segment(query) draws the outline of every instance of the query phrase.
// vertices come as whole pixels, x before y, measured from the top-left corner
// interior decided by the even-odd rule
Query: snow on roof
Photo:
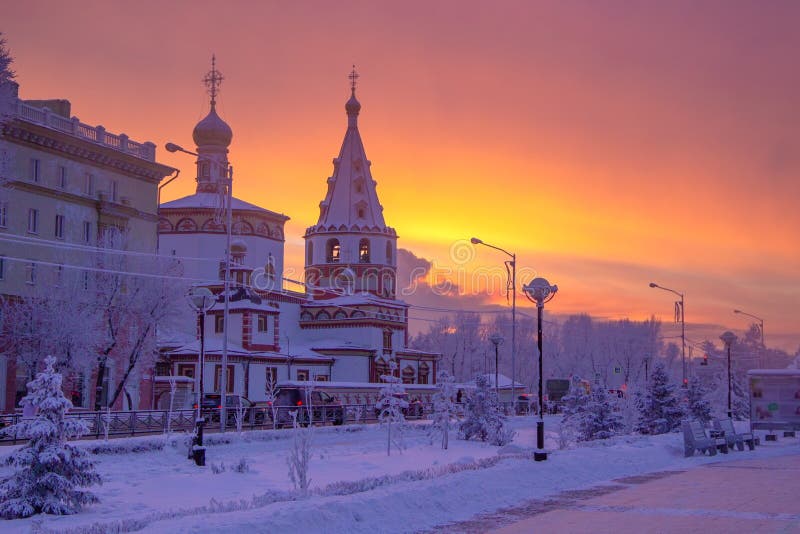
[[[274,312],[278,311],[277,308],[264,301],[260,303],[255,303],[247,298],[235,301],[231,300],[229,304],[229,310],[261,310]],[[224,310],[224,301],[222,302],[216,302],[210,310],[215,310],[219,311]]]
[[[299,347],[292,346],[290,355],[271,351],[259,351],[247,350],[240,346],[229,341],[228,344],[228,355],[241,356],[254,356],[281,359],[287,359],[291,356],[292,358],[313,359],[326,363],[332,361],[332,358],[317,353],[312,350]],[[188,354],[195,355],[199,353],[200,347],[200,340],[196,340],[167,353],[171,355],[184,355]],[[222,353],[222,338],[206,338],[204,350],[206,355],[212,354],[215,355]]]
[[[221,207],[221,198],[217,193],[199,192],[194,194],[171,201],[160,204],[159,209],[198,208],[205,208],[216,209]],[[277,217],[283,218],[288,220],[290,218],[284,215],[244,201],[240,199],[233,197],[231,202],[233,210],[258,211],[256,212],[271,214]]]
[[[788,368],[786,369],[752,369],[747,371],[748,376],[791,376],[800,377],[800,369],[794,369]]]
[[[401,307],[408,307],[409,305],[404,302],[399,300],[385,299],[366,292],[362,292],[354,294],[338,296],[333,298],[321,300],[313,300],[303,305],[307,307],[313,306],[317,307],[334,306],[341,306],[363,304],[373,304]]]
[[[159,383],[165,382],[168,383],[172,382],[181,383],[194,383],[195,379],[192,377],[177,375],[170,375],[168,376],[158,376],[154,377],[154,382]]]
[[[373,389],[378,390],[384,387],[386,383],[359,382],[339,381],[278,381],[278,387],[311,387],[321,389],[351,388],[356,389]],[[403,388],[415,390],[437,390],[437,385],[421,384],[402,384]]]
[[[512,380],[508,377],[502,374],[499,374],[498,379],[498,388],[506,388],[511,389],[512,385]],[[486,377],[489,383],[490,387],[495,387],[495,373],[488,373],[481,376]],[[515,381],[515,389],[521,388],[525,388],[524,384]],[[465,383],[464,385],[468,386],[475,387],[475,381],[473,380]]]

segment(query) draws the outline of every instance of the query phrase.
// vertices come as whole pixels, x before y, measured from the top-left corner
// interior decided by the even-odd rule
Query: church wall
[[[342,382],[369,382],[369,361],[370,357],[360,356],[336,356],[336,360],[333,366],[333,373],[332,380]]]

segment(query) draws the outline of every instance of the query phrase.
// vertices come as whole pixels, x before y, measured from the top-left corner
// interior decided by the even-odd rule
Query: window
[[[55,225],[54,234],[56,238],[60,239],[64,239],[64,215],[59,214],[55,216]]]
[[[368,239],[361,239],[359,245],[359,263],[370,263],[370,245]]]
[[[58,184],[61,189],[66,189],[67,185],[67,170],[65,166],[59,166],[58,175]]]
[[[111,193],[112,201],[117,202],[118,196],[118,182],[114,179],[111,183]]]
[[[391,265],[392,261],[392,245],[390,241],[387,241],[386,246],[386,263]]]
[[[161,361],[162,362],[156,362],[155,367],[155,376],[171,376],[171,367],[169,363]]]
[[[38,234],[38,215],[39,213],[37,209],[30,208],[28,216],[28,233]]]
[[[324,382],[329,381],[329,376],[327,375],[316,375],[315,378],[316,381],[322,381]]]
[[[327,258],[327,263],[338,263],[340,260],[340,254],[341,250],[339,240],[334,238],[335,239],[329,239],[327,243],[327,249],[326,254]]]
[[[209,164],[206,162],[202,162],[201,165],[200,170],[201,172],[201,176],[205,177],[209,177],[210,173],[209,172]]]
[[[365,218],[365,210],[362,208],[358,208],[357,213],[357,217],[361,219]]]
[[[267,384],[277,384],[277,367],[266,367],[265,372],[265,378]]]
[[[214,316],[215,322],[215,333],[223,333],[224,329],[224,315],[216,315]]]
[[[413,384],[414,382],[415,370],[410,366],[406,366],[402,372],[402,383],[407,384]]]
[[[0,280],[3,280],[5,275],[5,258],[1,256],[0,257]]]
[[[296,381],[309,381],[309,370],[307,369],[299,369],[296,371],[297,375]]]
[[[275,280],[275,271],[274,258],[270,252],[265,269],[265,273],[268,280],[273,281]]]
[[[178,376],[184,376],[192,378],[195,378],[196,370],[196,364],[178,364],[177,372]]]
[[[82,274],[83,282],[83,286],[84,290],[88,290],[90,285],[90,275],[89,271],[83,271],[83,276]]]
[[[30,173],[30,177],[32,181],[38,183],[40,180],[41,164],[41,160],[33,158],[31,160]]]
[[[312,265],[313,263],[313,243],[312,241],[308,241],[307,246],[307,253],[306,264],[308,265]]]
[[[227,374],[226,379],[227,385],[226,392],[231,394],[234,390],[234,379],[235,365],[228,365],[227,370]],[[215,365],[214,391],[217,392],[221,391],[221,383],[222,365]]]
[[[418,384],[428,384],[429,366],[424,362],[420,362],[418,370]]]
[[[37,265],[35,262],[31,262],[26,265],[26,283],[33,286],[36,282],[37,270]]]
[[[268,316],[263,314],[259,314],[258,319],[257,329],[259,333],[264,333],[268,331]]]
[[[384,352],[391,352],[392,348],[392,332],[389,330],[383,332],[383,348]]]
[[[55,269],[55,276],[54,285],[59,288],[62,284],[63,280],[63,272],[64,270],[63,265],[57,265]]]
[[[0,204],[0,228],[7,228],[8,201],[2,201]]]
[[[90,173],[86,173],[85,176],[84,189],[84,193],[89,196],[94,196],[94,185],[95,179],[94,175]]]
[[[83,240],[86,244],[91,242],[91,222],[87,221],[83,221]]]

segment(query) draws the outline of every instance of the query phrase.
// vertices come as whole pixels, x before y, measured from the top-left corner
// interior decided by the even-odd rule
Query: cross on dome
[[[351,73],[347,76],[350,80],[351,84],[351,90],[354,95],[355,91],[355,90],[357,86],[357,81],[359,77],[359,75],[356,70],[356,66],[353,64]]]
[[[215,55],[212,55],[212,68],[201,81],[206,85],[208,93],[211,97],[211,106],[214,110],[216,102],[216,98],[223,80],[224,80],[222,73],[217,70],[215,64]]]

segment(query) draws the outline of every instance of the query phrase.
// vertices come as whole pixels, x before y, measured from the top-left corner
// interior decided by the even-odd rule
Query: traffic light
[[[704,366],[708,366],[708,354],[704,354],[701,362],[700,365]]]

